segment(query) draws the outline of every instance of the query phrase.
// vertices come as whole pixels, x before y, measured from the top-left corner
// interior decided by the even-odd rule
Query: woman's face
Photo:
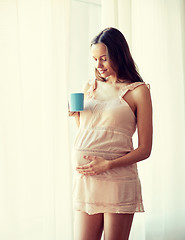
[[[95,67],[98,71],[101,76],[101,77],[105,78],[109,77],[113,77],[116,78],[116,73],[112,68],[108,59],[106,46],[102,43],[96,43],[98,44],[93,44],[91,48],[92,52],[92,55],[95,61]]]

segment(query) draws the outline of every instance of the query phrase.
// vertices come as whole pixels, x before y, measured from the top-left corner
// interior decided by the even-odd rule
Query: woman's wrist
[[[110,170],[114,168],[113,165],[113,161],[109,160],[108,161],[108,170]]]

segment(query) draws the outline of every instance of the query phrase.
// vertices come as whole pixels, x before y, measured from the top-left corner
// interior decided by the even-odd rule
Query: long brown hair
[[[108,55],[108,59],[110,62],[111,66],[113,69],[117,74],[117,82],[123,82],[127,81],[132,82],[143,82],[143,80],[137,70],[136,64],[135,64],[130,52],[128,44],[125,38],[121,32],[118,29],[114,28],[107,28],[102,31],[92,40],[91,45],[91,46],[98,43],[102,43],[106,46]],[[96,68],[95,70],[95,74],[97,79],[102,81],[106,81],[99,73]]]

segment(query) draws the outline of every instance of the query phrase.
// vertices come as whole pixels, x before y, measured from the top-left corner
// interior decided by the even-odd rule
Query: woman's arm
[[[148,158],[150,155],[152,147],[153,126],[152,119],[152,104],[151,99],[150,92],[146,85],[144,85],[137,88],[133,91],[133,98],[136,106],[137,116],[138,139],[138,146],[137,148],[126,155],[120,158],[110,161],[110,168],[125,166],[135,163]]]
[[[99,174],[110,169],[120,167],[125,167],[148,158],[150,155],[152,147],[153,124],[152,123],[152,104],[151,99],[150,92],[147,86],[143,85],[135,89],[132,94],[137,113],[137,117],[138,139],[138,147],[134,150],[127,154],[119,158],[110,161],[100,157],[88,156],[84,156],[84,158],[91,161],[90,163],[79,167],[77,167],[77,171],[85,175],[94,175]]]
[[[75,119],[77,127],[81,126],[80,125],[80,112],[71,112],[69,109],[68,112],[68,116],[70,116],[71,118],[71,116],[75,117]]]

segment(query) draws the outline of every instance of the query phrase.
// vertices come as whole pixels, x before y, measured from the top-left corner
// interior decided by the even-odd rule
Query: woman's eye
[[[107,59],[105,58],[100,58],[100,62],[102,60],[103,61],[107,61]],[[95,60],[93,61],[97,61],[97,59],[96,58],[92,58]]]

